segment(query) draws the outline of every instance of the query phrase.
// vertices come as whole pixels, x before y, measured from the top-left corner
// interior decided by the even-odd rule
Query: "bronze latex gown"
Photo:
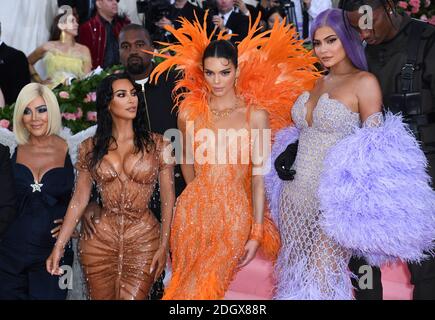
[[[124,176],[119,175],[110,162],[104,158],[94,170],[89,171],[87,164],[86,157],[92,150],[92,138],[86,140],[81,144],[77,168],[80,174],[89,174],[97,186],[101,196],[103,208],[100,221],[96,226],[97,231],[93,238],[86,241],[83,237],[80,241],[80,257],[87,283],[90,299],[101,300],[126,300],[141,300],[146,299],[153,284],[154,275],[149,272],[153,257],[159,246],[160,238],[160,224],[148,207],[160,171],[170,166],[163,161],[163,152],[165,144],[161,135],[153,135],[156,147],[148,153],[130,154],[125,158],[123,166]]]

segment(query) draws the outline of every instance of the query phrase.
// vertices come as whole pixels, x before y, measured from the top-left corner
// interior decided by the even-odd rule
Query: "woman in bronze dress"
[[[88,283],[90,299],[145,299],[154,281],[164,269],[168,252],[169,233],[175,199],[173,183],[173,168],[170,142],[165,142],[161,135],[148,132],[145,128],[145,111],[139,101],[134,82],[127,75],[113,75],[103,80],[97,92],[98,127],[95,136],[84,141],[81,145],[76,166],[78,174],[75,191],[69,207],[55,247],[47,261],[47,272],[54,274],[63,274],[58,262],[62,256],[64,244],[68,241],[88,202],[93,182],[95,182],[101,195],[103,209],[100,221],[96,226],[96,234],[90,239],[80,239],[81,260]],[[162,213],[162,223],[160,232],[160,224],[148,208],[148,204],[158,178],[160,182]]]

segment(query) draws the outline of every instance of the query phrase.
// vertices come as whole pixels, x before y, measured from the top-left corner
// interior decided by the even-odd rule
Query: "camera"
[[[280,0],[278,1],[282,7],[293,7],[294,9],[295,5],[294,2],[291,0]]]
[[[151,37],[153,41],[159,41],[168,42],[169,36],[170,36],[166,30],[160,28],[155,25],[158,21],[165,17],[169,19],[171,15],[172,11],[172,6],[168,0],[147,0],[141,1],[137,0],[137,9],[139,14],[144,14],[145,18],[145,25],[146,29],[150,32]]]
[[[159,20],[164,17],[169,17],[171,12],[171,3],[167,0],[145,0],[143,1],[139,0],[136,2],[137,6],[138,13],[145,14],[146,18],[151,20],[154,22],[160,21]]]

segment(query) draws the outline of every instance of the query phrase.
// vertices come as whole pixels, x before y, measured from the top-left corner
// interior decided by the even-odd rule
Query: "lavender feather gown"
[[[321,96],[313,114],[313,122],[311,128],[306,121],[306,110],[305,105],[309,97],[309,92],[304,92],[296,101],[292,110],[292,117],[296,127],[300,130],[298,153],[293,167],[296,171],[295,180],[283,182],[279,204],[278,224],[280,229],[282,246],[276,266],[277,284],[275,299],[299,299],[303,300],[324,299],[353,299],[352,288],[348,263],[352,254],[351,251],[341,246],[324,233],[320,225],[321,215],[318,194],[320,176],[323,170],[323,161],[329,149],[343,138],[353,133],[355,126],[360,126],[360,120],[359,113],[352,112],[343,104],[325,94]]]

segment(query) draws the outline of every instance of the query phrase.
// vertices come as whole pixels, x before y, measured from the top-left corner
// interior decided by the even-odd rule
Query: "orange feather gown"
[[[163,299],[222,299],[238,269],[238,265],[244,253],[245,244],[249,240],[253,221],[253,211],[251,191],[252,167],[249,163],[241,164],[238,160],[237,164],[204,164],[194,163],[195,178],[178,198],[172,226],[170,240],[172,267],[172,278],[165,292]],[[236,87],[236,91],[246,104],[248,115],[250,108],[263,108],[269,112],[272,133],[290,124],[290,110],[293,103],[303,90],[311,89],[318,74],[313,64],[316,60],[302,45],[301,41],[296,39],[294,30],[283,23],[276,23],[272,30],[257,34],[259,19],[251,26],[247,37],[238,44],[240,74]],[[195,130],[202,128],[213,128],[207,101],[207,97],[210,91],[205,81],[201,67],[203,53],[213,35],[207,36],[206,25],[181,19],[183,24],[180,29],[167,28],[178,40],[176,44],[163,43],[165,50],[173,55],[158,54],[166,59],[155,68],[152,76],[155,80],[169,69],[175,67],[182,75],[175,88],[178,109],[187,113],[189,119],[195,123]],[[272,260],[276,259],[280,244],[278,231],[266,211],[264,222],[264,235],[260,248],[266,256]],[[249,143],[238,147],[238,156],[250,147]],[[228,35],[220,33],[217,39],[229,39]],[[194,151],[199,146],[195,144]]]

